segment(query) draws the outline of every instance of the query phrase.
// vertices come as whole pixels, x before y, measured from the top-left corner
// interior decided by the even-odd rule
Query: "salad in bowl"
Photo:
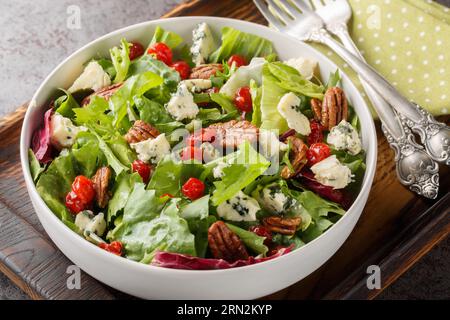
[[[215,34],[206,22],[200,22],[192,31],[192,39],[185,39],[171,31],[157,27],[149,44],[125,38],[110,50],[110,56],[94,56],[85,63],[84,70],[69,88],[60,88],[60,95],[50,102],[41,127],[34,132],[29,153],[30,171],[38,193],[46,204],[61,221],[86,240],[111,253],[132,260],[161,267],[196,270],[225,269],[254,264],[279,257],[301,247],[323,234],[344,215],[358,195],[365,173],[365,152],[361,144],[359,119],[340,84],[339,72],[332,73],[326,83],[321,80],[318,61],[300,56],[286,60],[279,59],[275,48],[268,39],[230,27],[223,27],[220,34]]]

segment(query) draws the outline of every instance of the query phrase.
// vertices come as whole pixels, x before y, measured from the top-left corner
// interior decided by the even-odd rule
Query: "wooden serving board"
[[[348,299],[372,299],[393,282],[434,246],[446,237],[450,231],[450,215],[449,170],[441,167],[441,193],[438,199],[433,201],[420,198],[399,184],[396,178],[393,154],[381,133],[378,123],[378,156],[377,171],[371,193],[365,209],[356,227],[348,239],[335,255],[323,266],[305,279],[286,289],[267,297],[271,299],[301,299],[305,298]],[[22,105],[16,112],[0,120],[0,270],[10,278],[33,299],[115,299],[129,297],[108,287],[83,273],[82,277],[81,290],[68,290],[66,283],[68,276],[67,267],[73,264],[56,248],[43,229],[33,209],[26,190],[21,171],[19,155],[19,137],[26,105]],[[179,6],[164,16],[205,15],[231,17],[266,24],[250,0],[204,1],[196,0]],[[374,264],[381,267],[381,290],[368,290],[366,284],[368,266]]]

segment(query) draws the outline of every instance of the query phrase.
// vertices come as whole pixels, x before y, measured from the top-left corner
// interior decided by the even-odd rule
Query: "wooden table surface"
[[[420,198],[400,185],[396,178],[392,152],[381,134],[378,125],[378,146],[379,150],[376,176],[366,207],[356,227],[348,239],[335,255],[324,265],[305,279],[286,289],[267,297],[271,299],[331,298],[346,299],[355,298],[370,299],[379,294],[382,290],[368,290],[366,284],[366,267],[375,264],[380,266],[382,274],[382,288],[387,287],[414,264],[417,260],[448,235],[450,231],[450,215],[449,172],[448,168],[442,168],[441,179],[441,192],[438,199],[433,201]],[[114,299],[127,297],[83,273],[81,290],[68,290],[66,286],[67,267],[72,264],[54,245],[43,230],[32,207],[25,189],[19,162],[18,145],[21,124],[26,106],[22,106],[18,111],[0,120],[0,225],[0,269],[28,294],[35,299]],[[198,0],[181,5],[165,16],[198,15],[208,15],[232,17],[265,24],[264,19],[259,15],[252,2],[240,0],[218,1],[202,1]]]

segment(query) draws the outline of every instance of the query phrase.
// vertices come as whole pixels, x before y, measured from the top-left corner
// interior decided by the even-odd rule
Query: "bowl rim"
[[[61,227],[67,239],[73,242],[83,250],[115,263],[122,263],[124,267],[146,272],[152,272],[192,276],[204,274],[213,274],[224,273],[231,274],[243,271],[250,271],[260,268],[268,268],[287,259],[291,256],[301,254],[307,246],[311,246],[333,229],[342,224],[354,214],[357,206],[361,205],[365,194],[370,192],[376,168],[377,154],[377,137],[374,122],[367,105],[360,92],[345,72],[326,56],[308,44],[278,31],[257,23],[231,18],[207,16],[182,16],[150,20],[127,26],[113,31],[97,38],[82,46],[67,57],[54,68],[41,83],[31,99],[22,123],[20,142],[20,152],[22,171],[30,197],[36,199],[44,214],[55,224]],[[53,213],[38,193],[29,168],[28,149],[32,141],[27,141],[25,132],[30,121],[32,107],[36,107],[36,99],[51,77],[55,74],[68,62],[79,53],[111,37],[136,29],[155,26],[159,23],[168,21],[199,20],[212,23],[218,21],[229,22],[232,27],[240,28],[235,24],[246,25],[250,28],[264,29],[268,32],[275,33],[279,36],[309,47],[316,56],[321,58],[340,70],[341,76],[347,84],[359,97],[363,104],[361,108],[363,114],[369,119],[368,126],[360,129],[368,132],[367,149],[371,149],[371,153],[366,151],[366,170],[361,188],[354,202],[344,215],[323,234],[301,247],[277,258],[254,264],[234,268],[206,270],[193,270],[166,268],[143,263],[114,255],[100,248],[82,237],[67,226]],[[361,117],[359,111],[357,116]]]

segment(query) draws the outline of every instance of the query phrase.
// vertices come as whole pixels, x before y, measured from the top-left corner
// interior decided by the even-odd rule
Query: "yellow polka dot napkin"
[[[350,34],[368,62],[391,82],[404,96],[417,103],[435,115],[445,115],[450,113],[450,9],[428,0],[349,0],[353,11],[353,17],[349,24]],[[322,45],[313,45],[338,64],[344,72],[348,74],[361,91],[364,92],[356,74],[338,56]]]

